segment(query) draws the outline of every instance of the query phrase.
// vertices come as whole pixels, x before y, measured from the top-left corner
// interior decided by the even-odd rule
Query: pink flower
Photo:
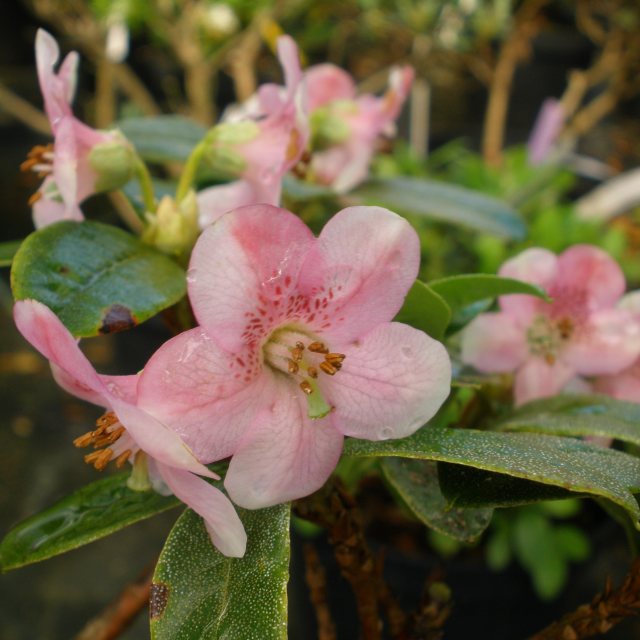
[[[418,235],[404,219],[379,207],[352,207],[337,213],[316,239],[299,218],[285,210],[258,204],[228,213],[203,232],[194,249],[188,274],[189,296],[200,326],[167,341],[146,366],[139,385],[141,405],[178,431],[200,459],[206,462],[233,456],[224,482],[231,499],[243,507],[257,508],[302,497],[320,488],[337,464],[345,435],[372,440],[407,437],[432,417],[450,392],[450,361],[443,346],[418,330],[392,321],[417,275],[420,255]]]
[[[409,67],[396,68],[391,72],[389,88],[383,96],[364,95],[357,97],[355,85],[350,75],[334,65],[322,64],[311,68],[304,73],[312,131],[312,153],[308,176],[311,181],[329,186],[339,193],[343,193],[353,188],[367,177],[370,163],[380,135],[392,135],[395,130],[394,124],[407,97],[414,77],[413,69]]]
[[[85,461],[101,470],[112,460],[119,467],[130,461],[134,463],[133,477],[141,474],[146,480],[145,465],[154,486],[165,492],[165,486],[186,504],[203,517],[213,543],[224,555],[240,557],[245,553],[246,535],[241,522],[230,502],[223,493],[194,474],[215,478],[219,478],[197,461],[193,454],[176,433],[137,406],[138,376],[104,376],[97,373],[81,351],[73,337],[49,308],[34,300],[25,300],[15,303],[14,316],[17,327],[26,339],[50,361],[56,380],[65,390],[82,399],[105,408],[107,412],[97,423],[97,429],[75,440],[74,445],[82,447],[93,445],[95,451],[85,456]]]
[[[515,372],[515,403],[520,404],[533,399],[557,394],[575,376],[591,376],[617,373],[630,365],[640,354],[640,325],[630,311],[615,307],[625,288],[624,277],[618,265],[600,249],[586,245],[576,245],[557,256],[544,249],[532,248],[506,262],[500,270],[500,275],[538,284],[546,289],[553,300],[550,304],[532,296],[518,295],[500,297],[501,312],[483,314],[474,320],[464,332],[462,342],[462,360],[485,372]]]
[[[214,152],[237,158],[242,166],[239,180],[231,183],[206,189],[198,194],[201,227],[209,225],[225,212],[249,204],[264,203],[278,205],[280,201],[283,176],[298,162],[307,144],[308,136],[308,125],[304,110],[301,80],[302,76],[296,44],[289,36],[282,36],[277,40],[278,56],[284,70],[285,87],[269,84],[261,86],[258,93],[244,105],[232,112],[218,128],[219,134],[214,140]]]
[[[103,132],[92,129],[75,118],[72,112],[71,105],[75,92],[78,61],[78,53],[70,52],[61,64],[57,75],[54,70],[59,57],[59,48],[54,38],[42,28],[37,31],[35,48],[37,71],[46,111],[54,137],[54,146],[36,146],[21,167],[26,170],[30,169],[45,177],[43,184],[32,199],[34,223],[37,228],[65,219],[82,220],[83,216],[79,206],[84,199],[98,190],[95,184],[100,180],[90,160],[90,153],[101,144],[117,149],[125,147],[122,137],[116,132]],[[127,172],[128,167],[118,167],[117,172]],[[120,153],[118,159],[122,160]]]
[[[592,384],[592,390],[598,393],[602,393],[618,399],[637,403],[640,402],[640,359],[637,359],[628,367],[616,374],[597,377]],[[640,291],[634,291],[624,296],[618,305],[621,309],[625,309],[634,314],[637,321],[640,322]]]
[[[566,118],[565,110],[562,104],[559,100],[552,98],[548,98],[543,103],[533,128],[527,145],[529,161],[531,165],[539,165],[545,162],[548,158],[561,131]]]

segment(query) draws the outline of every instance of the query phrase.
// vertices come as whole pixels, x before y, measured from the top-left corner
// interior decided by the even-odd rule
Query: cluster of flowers
[[[531,296],[519,295],[504,296],[499,300],[500,312],[479,315],[464,331],[462,343],[462,360],[483,372],[515,374],[514,386],[515,404],[521,404],[534,399],[556,395],[563,391],[604,393],[619,399],[640,402],[640,292],[625,293],[626,285],[623,273],[615,261],[600,249],[586,245],[574,245],[558,256],[545,249],[537,248],[528,249],[504,264],[498,274],[541,285],[553,300],[549,303]]]
[[[84,460],[101,470],[113,461],[117,467],[132,463],[131,488],[171,492],[203,517],[214,544],[227,556],[243,556],[247,537],[231,502],[252,510],[309,495],[323,484],[338,462],[345,436],[375,440],[408,436],[432,417],[450,393],[451,366],[443,345],[409,326],[392,321],[419,272],[419,237],[405,219],[378,207],[352,207],[335,214],[317,239],[296,215],[277,207],[283,174],[298,163],[311,137],[326,145],[306,161],[309,173],[344,190],[365,175],[377,134],[392,122],[406,93],[412,74],[401,70],[385,98],[355,97],[352,80],[337,68],[324,64],[301,75],[294,43],[286,37],[278,45],[286,77],[285,89],[267,84],[242,111],[211,131],[212,153],[241,160],[239,180],[198,194],[204,229],[194,246],[187,274],[188,294],[198,325],[163,344],[137,376],[100,376],[82,353],[75,339],[50,309],[35,300],[17,301],[13,312],[18,329],[51,363],[56,380],[66,391],[106,409],[95,428],[75,440],[76,447],[93,447]],[[118,133],[97,133],[77,121],[69,111],[77,58],[71,53],[56,76],[57,44],[47,33],[39,32],[36,48],[40,80],[55,137],[54,155],[47,152],[52,168],[35,203],[37,225],[63,218],[81,219],[80,200],[101,187],[96,153],[102,160],[116,149],[128,148]],[[224,484],[228,496],[200,477],[217,478],[204,464],[231,458]]]

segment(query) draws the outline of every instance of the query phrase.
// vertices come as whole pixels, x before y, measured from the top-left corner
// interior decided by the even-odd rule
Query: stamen
[[[289,373],[294,374],[295,374],[299,371],[299,367],[298,363],[293,360],[289,359],[288,362],[288,369]]]
[[[37,191],[31,195],[28,200],[28,206],[32,206],[42,198],[42,193],[39,191]]]
[[[96,451],[90,454],[84,456],[84,461],[88,464],[92,464],[96,470],[101,471],[107,466],[109,462],[113,455],[113,451],[110,449],[103,449],[105,450]]]
[[[335,366],[340,365],[344,360],[346,356],[344,354],[336,353],[326,353],[325,360],[331,364]]]
[[[132,453],[132,449],[128,449],[122,453],[116,458],[115,462],[115,466],[118,468],[122,468],[125,464],[131,455]]]
[[[122,435],[125,431],[124,427],[121,426],[113,431],[109,432],[101,437],[96,439],[94,443],[94,448],[100,448],[107,445],[111,444],[117,441]]]
[[[307,368],[307,372],[310,378],[315,379],[318,377],[318,372],[315,366],[310,366]]]
[[[313,391],[313,389],[309,381],[307,380],[303,380],[299,385],[303,392],[307,395],[311,395]]]
[[[297,346],[291,350],[292,358],[295,362],[299,362],[302,361],[303,357],[303,351],[304,347],[303,345],[301,349]]]
[[[568,339],[573,332],[574,327],[573,323],[571,319],[567,317],[563,317],[560,321],[558,321],[557,325],[560,335],[562,339]]]
[[[547,364],[550,366],[554,365],[556,360],[555,356],[550,353],[546,353],[544,358]]]
[[[325,373],[332,376],[336,374],[338,370],[338,368],[329,362],[325,360],[319,364],[320,369]]]
[[[308,347],[309,351],[316,353],[328,354],[329,350],[324,343],[317,341],[313,341]]]
[[[89,446],[93,442],[94,438],[93,432],[90,431],[80,436],[73,440],[73,445],[78,448],[84,448]]]

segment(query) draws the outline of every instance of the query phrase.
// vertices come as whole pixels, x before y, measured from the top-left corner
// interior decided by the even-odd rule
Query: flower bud
[[[163,196],[156,212],[146,214],[148,225],[144,232],[142,237],[144,241],[156,247],[162,252],[176,256],[189,252],[193,246],[199,234],[198,217],[198,211],[195,194],[192,190],[179,204],[171,196]]]
[[[89,163],[96,175],[95,192],[110,191],[123,187],[134,176],[135,162],[135,153],[129,142],[118,132],[113,132],[114,134],[111,140],[97,144],[91,150],[88,155]]]
[[[247,121],[222,123],[214,127],[208,135],[212,144],[205,154],[204,159],[211,170],[218,174],[225,176],[238,176],[247,168],[247,161],[238,146],[252,141],[260,135],[260,127],[256,122],[249,120]]]

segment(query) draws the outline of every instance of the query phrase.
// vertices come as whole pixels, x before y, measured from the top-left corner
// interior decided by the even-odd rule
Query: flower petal
[[[499,276],[512,278],[535,284],[547,289],[553,284],[558,273],[558,258],[551,252],[545,249],[533,248],[526,250],[504,263],[499,272]],[[534,314],[548,304],[533,296],[516,294],[499,297],[499,303],[502,310],[515,317],[524,325],[530,322]]]
[[[264,194],[260,196],[254,184],[246,180],[238,180],[227,184],[207,188],[197,194],[197,200],[199,212],[199,227],[203,229],[217,221],[223,214],[237,208],[261,202],[278,205],[280,188],[277,194]]]
[[[314,239],[310,231],[298,217],[285,210],[266,205],[254,205],[238,209],[223,216],[213,225],[204,230],[194,248],[187,277],[191,303],[198,321],[220,346],[231,352],[239,351],[246,342],[250,341],[248,335],[250,319],[263,317],[265,322],[269,323],[269,315],[274,318],[272,309],[266,309],[274,295],[285,296],[297,283],[303,259]]]
[[[268,394],[273,400],[256,416],[253,427],[243,440],[232,458],[225,480],[225,486],[232,500],[238,505],[251,509],[261,508],[296,499],[308,495],[321,487],[337,464],[342,449],[343,437],[327,420],[311,421],[306,414],[306,407],[299,391],[290,381],[273,379],[274,389]]]
[[[337,342],[350,342],[366,333],[381,322],[389,322],[399,310],[409,289],[414,282],[418,272],[420,257],[419,239],[415,231],[408,222],[393,212],[380,207],[358,206],[341,210],[327,223],[305,261],[300,283],[300,292],[310,294],[321,285],[332,300],[326,312],[330,315],[329,326],[319,322],[318,329]]]
[[[482,314],[476,318],[467,326],[462,334],[462,346],[461,357],[462,361],[473,366],[480,371],[498,373],[515,371],[526,359],[529,351],[526,341],[525,332],[518,324],[514,317],[505,312]]]
[[[558,394],[573,377],[575,373],[574,369],[558,360],[551,366],[542,358],[534,357],[527,361],[525,365],[519,369],[516,375],[514,389],[515,402],[517,406],[538,398],[548,397]]]
[[[223,555],[231,557],[243,557],[246,549],[247,537],[241,521],[229,499],[219,490],[200,478],[187,472],[160,465],[159,471],[167,485],[178,498],[202,517],[213,544]]]
[[[354,82],[351,75],[336,65],[326,63],[312,66],[304,72],[304,78],[309,110],[311,113],[316,109],[336,100],[350,100],[354,98],[356,91]]]
[[[640,370],[637,364],[618,374],[598,377],[594,383],[594,390],[598,393],[602,393],[618,399],[636,403],[640,402]]]
[[[330,381],[322,380],[321,385],[328,402],[334,409],[329,418],[337,430],[345,435],[372,440],[407,437],[425,424],[438,410],[449,394],[451,385],[451,363],[445,347],[422,332],[400,323],[386,323],[380,325],[356,343],[342,347],[346,356],[341,369]]]
[[[264,403],[263,377],[257,376],[257,363],[248,355],[238,356],[222,351],[201,328],[196,328],[179,335],[165,343],[150,359],[141,375],[138,390],[138,405],[143,408],[176,431],[190,447],[198,458],[206,463],[229,457],[252,422],[260,402]]]

